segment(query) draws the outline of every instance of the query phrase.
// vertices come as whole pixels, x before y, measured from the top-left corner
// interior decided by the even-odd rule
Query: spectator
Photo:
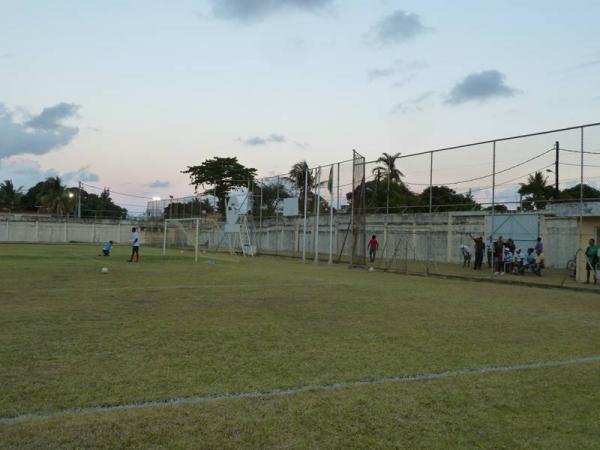
[[[513,269],[513,267],[514,257],[513,252],[510,251],[510,247],[507,246],[505,249],[504,256],[504,272],[507,273],[512,273]]]
[[[499,236],[497,240],[494,244],[494,266],[496,275],[503,274],[504,266],[503,262],[504,256],[504,243],[502,237],[503,236]]]
[[[586,261],[586,284],[589,284],[590,278],[590,273],[592,270],[594,279],[594,284],[598,283],[597,282],[596,269],[598,262],[598,248],[595,243],[595,239],[590,239],[589,244],[585,251]]]
[[[464,244],[460,246],[461,252],[463,256],[463,267],[470,267],[471,259],[471,250],[469,246]]]
[[[538,237],[534,248],[535,252],[540,254],[543,253],[544,249],[544,246],[541,237]]]
[[[474,270],[482,270],[483,256],[485,249],[485,243],[482,237],[473,237],[470,233],[470,237],[474,240],[475,255]]]
[[[534,255],[532,251],[532,253],[534,256],[534,261],[532,265],[531,263],[531,268],[532,272],[536,274],[537,276],[541,276],[541,271],[544,267],[544,260],[543,253],[539,250],[537,250]]]
[[[523,274],[525,270],[527,265],[526,260],[526,254],[519,248],[520,249],[516,249],[516,251],[514,259],[514,269],[513,273],[518,274]]]

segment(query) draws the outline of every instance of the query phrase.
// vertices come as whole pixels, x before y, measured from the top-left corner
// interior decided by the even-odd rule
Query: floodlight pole
[[[314,264],[318,264],[319,260],[319,235],[320,203],[320,189],[321,169],[320,165],[317,169],[316,202],[316,215],[315,228],[314,251]]]
[[[306,263],[306,241],[307,217],[308,195],[308,175],[309,171],[307,164],[305,168],[304,183],[304,206],[303,229],[303,240],[302,259],[303,263]]]

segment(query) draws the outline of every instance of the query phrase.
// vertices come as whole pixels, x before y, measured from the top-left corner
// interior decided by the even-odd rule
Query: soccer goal
[[[208,248],[208,241],[201,243],[201,223],[202,219],[198,218],[191,218],[187,219],[167,219],[164,221],[163,238],[163,255],[164,257],[169,249],[183,251],[194,251],[194,261],[198,261],[199,250],[204,247]]]

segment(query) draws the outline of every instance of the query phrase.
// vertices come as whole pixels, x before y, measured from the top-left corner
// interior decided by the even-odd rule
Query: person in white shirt
[[[516,250],[516,251],[514,259],[515,261],[514,273],[522,274],[524,271],[526,267],[526,256],[524,252],[520,248]]]
[[[140,237],[139,233],[135,227],[133,227],[132,230],[131,244],[132,246],[132,253],[130,258],[127,262],[133,262],[135,256],[135,262],[139,262],[139,255]]]
[[[463,256],[463,267],[470,267],[471,257],[471,250],[469,246],[464,244],[460,246],[461,252]]]

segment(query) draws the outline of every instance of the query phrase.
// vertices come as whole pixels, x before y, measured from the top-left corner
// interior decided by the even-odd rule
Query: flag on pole
[[[333,195],[333,163],[331,166],[328,180],[327,185],[328,190],[331,195]]]

